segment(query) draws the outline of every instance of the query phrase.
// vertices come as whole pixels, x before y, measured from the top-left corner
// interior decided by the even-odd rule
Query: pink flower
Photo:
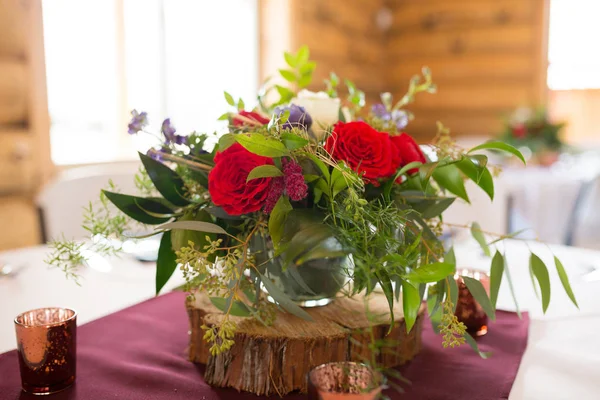
[[[292,160],[287,161],[283,160],[283,167],[285,187],[286,192],[292,201],[299,201],[305,198],[308,192],[308,187],[305,182],[302,174],[302,170],[301,166]]]

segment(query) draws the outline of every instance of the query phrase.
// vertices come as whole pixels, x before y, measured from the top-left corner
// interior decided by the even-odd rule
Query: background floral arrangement
[[[501,136],[501,140],[514,146],[519,147],[527,147],[534,153],[546,151],[559,151],[566,146],[560,138],[560,131],[565,127],[565,123],[553,123],[549,120],[547,110],[543,108],[539,108],[534,110],[529,108],[519,108],[507,119]]]
[[[454,277],[456,265],[453,249],[445,249],[439,238],[444,226],[442,214],[456,199],[469,200],[464,181],[473,180],[492,200],[494,195],[493,175],[481,150],[492,149],[506,152],[524,160],[519,150],[502,142],[488,142],[467,151],[454,145],[448,130],[438,123],[437,136],[424,150],[404,130],[414,116],[403,108],[414,101],[417,95],[436,92],[428,68],[410,81],[406,95],[395,103],[389,93],[382,93],[380,102],[366,109],[364,94],[348,81],[342,83],[332,72],[323,92],[315,93],[303,89],[311,83],[315,63],[309,60],[308,48],[302,48],[295,54],[285,53],[288,68],[278,71],[288,85],[266,84],[258,97],[258,108],[248,112],[243,101],[224,93],[230,109],[220,119],[228,121],[229,130],[211,150],[206,146],[207,134],[179,135],[169,119],[162,123],[160,144],[140,157],[144,167],[135,180],[141,196],[123,194],[113,187],[103,191],[99,203],[89,205],[83,220],[94,241],[88,244],[62,240],[54,242],[48,262],[76,278],[78,265],[85,262],[82,249],[105,253],[119,251],[119,240],[129,239],[125,232],[140,231],[147,225],[156,227],[146,236],[162,234],[156,271],[156,293],[160,291],[178,266],[183,270],[189,292],[204,291],[225,315],[220,325],[205,328],[214,355],[232,347],[235,325],[228,316],[254,317],[266,324],[272,323],[276,306],[305,320],[311,318],[277,282],[273,276],[288,273],[300,287],[307,287],[306,265],[315,260],[330,263],[340,259],[344,278],[338,293],[348,296],[382,289],[391,309],[401,296],[408,331],[414,324],[425,293],[428,289],[428,311],[435,329],[443,335],[445,345],[456,346],[466,341],[476,349],[476,344],[453,314],[458,293]],[[465,277],[468,288],[493,321],[498,290],[504,275],[513,288],[503,254],[497,248],[491,262],[491,287],[489,296],[479,281]],[[540,293],[544,311],[548,306],[550,298],[549,269],[535,254],[531,255],[531,280]],[[499,236],[489,243],[477,224],[466,225],[488,256],[497,242],[510,236]],[[147,129],[147,113],[133,111],[128,133],[137,134]],[[556,258],[556,268],[569,297],[576,302],[561,264]],[[264,290],[273,301],[267,301]]]

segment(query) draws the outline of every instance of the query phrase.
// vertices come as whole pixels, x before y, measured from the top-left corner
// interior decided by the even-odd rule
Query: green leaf
[[[302,77],[303,76],[310,76],[316,68],[316,62],[310,61],[300,66],[299,71]]]
[[[289,242],[288,248],[283,255],[284,266],[293,262],[298,257],[304,253],[310,251],[327,239],[334,237],[332,228],[322,223],[312,223],[295,233]]]
[[[276,204],[271,212],[269,219],[268,224],[269,233],[274,245],[276,249],[282,237],[286,219],[289,212],[293,209],[290,203],[288,198],[285,196],[281,196],[276,203]]]
[[[393,310],[394,302],[394,296],[393,289],[390,277],[385,270],[380,270],[374,273],[383,291],[389,306],[390,314],[391,319],[389,328],[388,333],[391,331],[394,325],[394,318],[395,318]]]
[[[304,310],[300,307],[293,301],[280,289],[270,280],[265,276],[263,274],[259,273],[260,278],[268,293],[283,309],[296,316],[305,320],[313,321],[313,318]]]
[[[309,142],[308,140],[292,133],[283,132],[280,137],[283,143],[287,149],[291,150],[295,150],[306,146]]]
[[[299,266],[309,261],[317,259],[331,258],[338,258],[346,256],[350,252],[346,250],[342,250],[340,246],[333,246],[328,243],[328,240],[325,240],[314,247],[299,258],[297,260],[295,264]]]
[[[296,55],[297,65],[301,66],[305,64],[308,60],[310,55],[309,47],[305,45],[302,45],[298,50]]]
[[[294,96],[295,95],[293,91],[286,87],[280,85],[276,85],[275,87],[277,91],[280,96],[280,100],[279,100],[278,104],[281,104],[289,102]]]
[[[509,287],[513,301],[515,305],[516,311],[520,319],[521,315],[513,284],[508,265],[505,265],[505,272]]]
[[[220,121],[224,121],[229,120],[230,114],[229,112],[223,114],[216,120]]]
[[[312,75],[310,74],[305,74],[307,75],[302,75],[298,81],[298,86],[301,88],[303,88],[307,86],[311,83],[312,79]]]
[[[535,254],[531,253],[530,262],[530,271],[532,275],[536,279],[540,289],[542,301],[543,312],[545,313],[549,305],[551,295],[551,291],[549,275],[548,270],[546,266],[542,260]],[[535,285],[535,282],[532,283]]]
[[[233,316],[244,317],[248,317],[252,315],[250,310],[248,306],[242,302],[237,300],[233,301],[233,304],[230,305],[228,299],[223,298],[219,297],[210,297],[211,303],[217,308],[224,313],[230,312],[228,313]]]
[[[229,92],[224,92],[224,95],[225,99],[229,105],[234,106],[236,105],[235,101],[231,94],[227,93]]]
[[[156,275],[155,279],[156,295],[158,295],[161,290],[173,274],[177,266],[176,255],[172,248],[171,241],[171,232],[165,232],[161,239],[158,253]]]
[[[320,159],[315,155],[310,153],[302,153],[307,157],[311,159],[311,160],[317,167],[321,172],[327,184],[329,184],[331,180],[331,177],[328,166]]]
[[[458,287],[456,281],[453,276],[446,280],[448,284],[448,295],[453,305],[453,312],[457,311],[456,310],[458,299]]]
[[[471,233],[474,239],[478,242],[486,256],[488,257],[492,256],[488,245],[480,226],[477,222],[473,222],[471,228]]]
[[[421,299],[419,295],[419,291],[407,281],[402,281],[402,293],[404,316],[406,324],[407,332],[410,332],[415,323],[421,303]]]
[[[567,274],[560,260],[555,256],[554,257],[555,265],[560,279],[563,287],[568,296],[574,305],[579,308],[577,301],[570,285],[569,279]]]
[[[383,193],[385,198],[389,199],[390,194],[394,184],[399,177],[405,174],[409,170],[415,168],[417,168],[422,165],[420,162],[411,162],[400,169],[393,178],[388,181],[384,184],[384,189]]]
[[[466,201],[469,202],[469,198],[465,188],[464,181],[459,169],[453,164],[435,168],[432,175],[436,182],[445,189]]]
[[[188,200],[184,198],[183,194],[185,185],[182,178],[173,170],[160,162],[153,159],[145,154],[139,153],[139,156],[149,176],[159,193],[167,200],[174,205],[183,207],[190,204]]]
[[[237,107],[238,111],[241,111],[245,109],[245,104],[242,98],[240,98],[238,102]]]
[[[220,137],[218,144],[218,148],[221,152],[225,150],[235,143],[236,143],[236,139],[234,134],[224,134],[224,135]]]
[[[190,241],[193,242],[196,249],[203,250],[205,246],[209,244],[207,237],[207,235],[209,240],[216,240],[216,234],[207,234],[202,232],[176,229],[171,231],[171,238],[172,248],[177,251],[184,247],[188,247]],[[178,221],[199,221],[212,222],[212,217],[205,209],[197,210],[198,211],[192,209],[186,212]],[[216,254],[211,254],[210,261],[214,261]]]
[[[287,52],[284,52],[284,58],[286,62],[290,67],[295,68],[296,68],[298,64],[297,57],[291,53]]]
[[[504,265],[505,263],[503,255],[497,250],[492,260],[490,275],[490,299],[491,303],[494,308],[496,307],[499,290],[504,272]]]
[[[494,196],[494,185],[493,178],[491,174],[488,169],[484,165],[483,167],[476,165],[470,158],[466,157],[456,163],[456,166],[470,179],[474,182],[493,200]]]
[[[444,198],[434,203],[423,211],[421,214],[422,217],[426,219],[434,218],[442,214],[446,209],[452,205],[456,198]]]
[[[471,153],[478,150],[490,149],[503,151],[514,155],[520,159],[525,165],[526,163],[525,158],[519,150],[512,146],[508,144],[501,141],[489,141],[489,142],[479,145],[469,150],[468,153]]]
[[[455,253],[453,247],[451,247],[445,255],[444,258],[444,262],[448,263],[452,265],[456,266],[456,260]]]
[[[455,271],[455,265],[450,263],[444,262],[438,262],[418,267],[410,271],[410,272],[404,277],[412,282],[425,283],[436,282],[454,273]]]
[[[317,175],[307,174],[303,176],[306,183],[310,183],[318,179],[320,179],[320,176]]]
[[[283,172],[273,165],[261,165],[254,168],[248,175],[246,182],[255,179],[269,177],[275,177],[284,176]]]
[[[171,230],[181,229],[184,230],[197,231],[209,233],[228,234],[223,228],[218,225],[211,223],[203,221],[177,221],[161,225],[156,229]]]
[[[269,138],[259,133],[252,133],[249,135],[241,134],[235,135],[236,141],[249,151],[257,155],[268,157],[279,157],[288,155],[289,153],[283,143],[278,140]]]
[[[465,340],[469,345],[481,358],[485,359],[489,358],[492,354],[491,352],[481,352],[478,347],[477,343],[473,337],[469,334],[467,332],[464,336]]]
[[[466,276],[462,276],[462,278],[469,291],[473,297],[480,305],[491,320],[495,322],[495,310],[491,303],[486,291],[483,285],[479,280]]]
[[[282,77],[286,80],[290,82],[296,82],[298,78],[297,77],[295,72],[290,70],[279,69],[279,72]]]
[[[156,214],[169,215],[173,213],[173,210],[162,203],[160,199],[145,198],[121,194],[104,190],[103,193],[118,209],[131,218],[144,224],[155,225],[166,222],[172,218],[170,217],[157,217],[149,215],[144,209]]]

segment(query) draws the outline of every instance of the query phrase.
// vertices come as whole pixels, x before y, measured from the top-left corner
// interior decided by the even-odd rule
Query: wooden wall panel
[[[311,48],[311,57],[318,65],[311,90],[323,90],[323,78],[329,76],[330,71],[335,71],[340,78],[351,80],[372,99],[384,89],[385,78],[381,72],[384,70],[384,33],[376,26],[376,17],[383,4],[383,0],[357,0],[350,2],[343,0],[298,0],[293,3],[292,15],[294,31],[290,48],[295,49],[304,44]]]
[[[26,31],[22,28],[26,24],[27,16],[27,7],[26,0],[0,0],[0,56],[12,58],[24,58],[26,54]]]
[[[36,192],[48,178],[53,169],[50,159],[49,136],[49,120],[46,90],[41,0],[0,0],[0,223],[3,229],[0,230],[0,250],[37,244],[40,240],[38,215],[34,202]]]
[[[0,251],[40,243],[41,239],[37,208],[31,199],[27,197],[11,196],[7,197],[0,197]]]
[[[495,135],[500,128],[503,115],[520,106],[532,106],[543,104],[546,93],[545,79],[546,75],[547,0],[390,0],[385,3],[392,11],[394,22],[386,37],[386,59],[388,83],[397,98],[406,90],[406,83],[424,64],[431,68],[434,80],[438,85],[438,94],[421,96],[413,108],[417,119],[409,125],[408,130],[423,140],[432,137],[432,130],[427,128],[439,119],[457,135]]]
[[[411,109],[418,118],[409,125],[408,131],[423,140],[429,139],[435,132],[435,122],[440,119],[457,135],[494,135],[500,130],[503,117],[517,107],[543,104],[546,94],[547,53],[546,49],[548,0],[307,0],[284,0],[289,7],[289,49],[295,49],[306,43],[311,49],[311,57],[319,63],[312,89],[322,88],[322,81],[332,69],[341,77],[353,80],[367,95],[368,100],[377,102],[380,92],[390,91],[397,100],[406,92],[410,78],[421,71],[422,66],[430,66],[439,92],[434,95],[422,94]],[[385,18],[392,21],[386,28]],[[263,0],[266,4],[274,0]]]
[[[27,120],[27,107],[28,97],[27,74],[27,65],[22,59],[0,59],[0,126],[13,125],[24,125]]]

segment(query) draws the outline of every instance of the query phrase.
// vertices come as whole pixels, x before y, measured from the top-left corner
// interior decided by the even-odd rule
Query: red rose
[[[257,166],[268,164],[273,165],[273,159],[256,155],[248,151],[240,143],[235,143],[225,150],[216,154],[214,159],[215,165],[208,175],[210,193],[214,204],[221,207],[230,215],[239,215],[260,210],[264,205],[270,188],[271,178],[259,178],[246,182],[249,173]]]
[[[241,110],[238,115],[257,122],[258,124],[263,125],[270,123],[270,119],[266,118],[260,114],[256,112],[250,112]],[[247,125],[252,125],[245,120],[238,118],[234,116],[232,121],[233,125],[237,127],[241,127]]]
[[[388,177],[395,173],[401,161],[400,156],[395,150],[388,134],[379,132],[364,122],[358,121],[346,123],[339,122],[334,126],[334,130],[325,143],[325,148],[335,160],[344,160],[352,169],[361,174],[366,183],[371,183],[378,185],[378,178]]]
[[[397,152],[401,160],[400,166],[404,166],[412,162],[418,162],[425,164],[427,161],[422,151],[419,146],[411,136],[405,133],[396,136],[392,136],[391,140],[397,149]],[[418,172],[418,168],[413,168],[408,171],[411,174]]]

